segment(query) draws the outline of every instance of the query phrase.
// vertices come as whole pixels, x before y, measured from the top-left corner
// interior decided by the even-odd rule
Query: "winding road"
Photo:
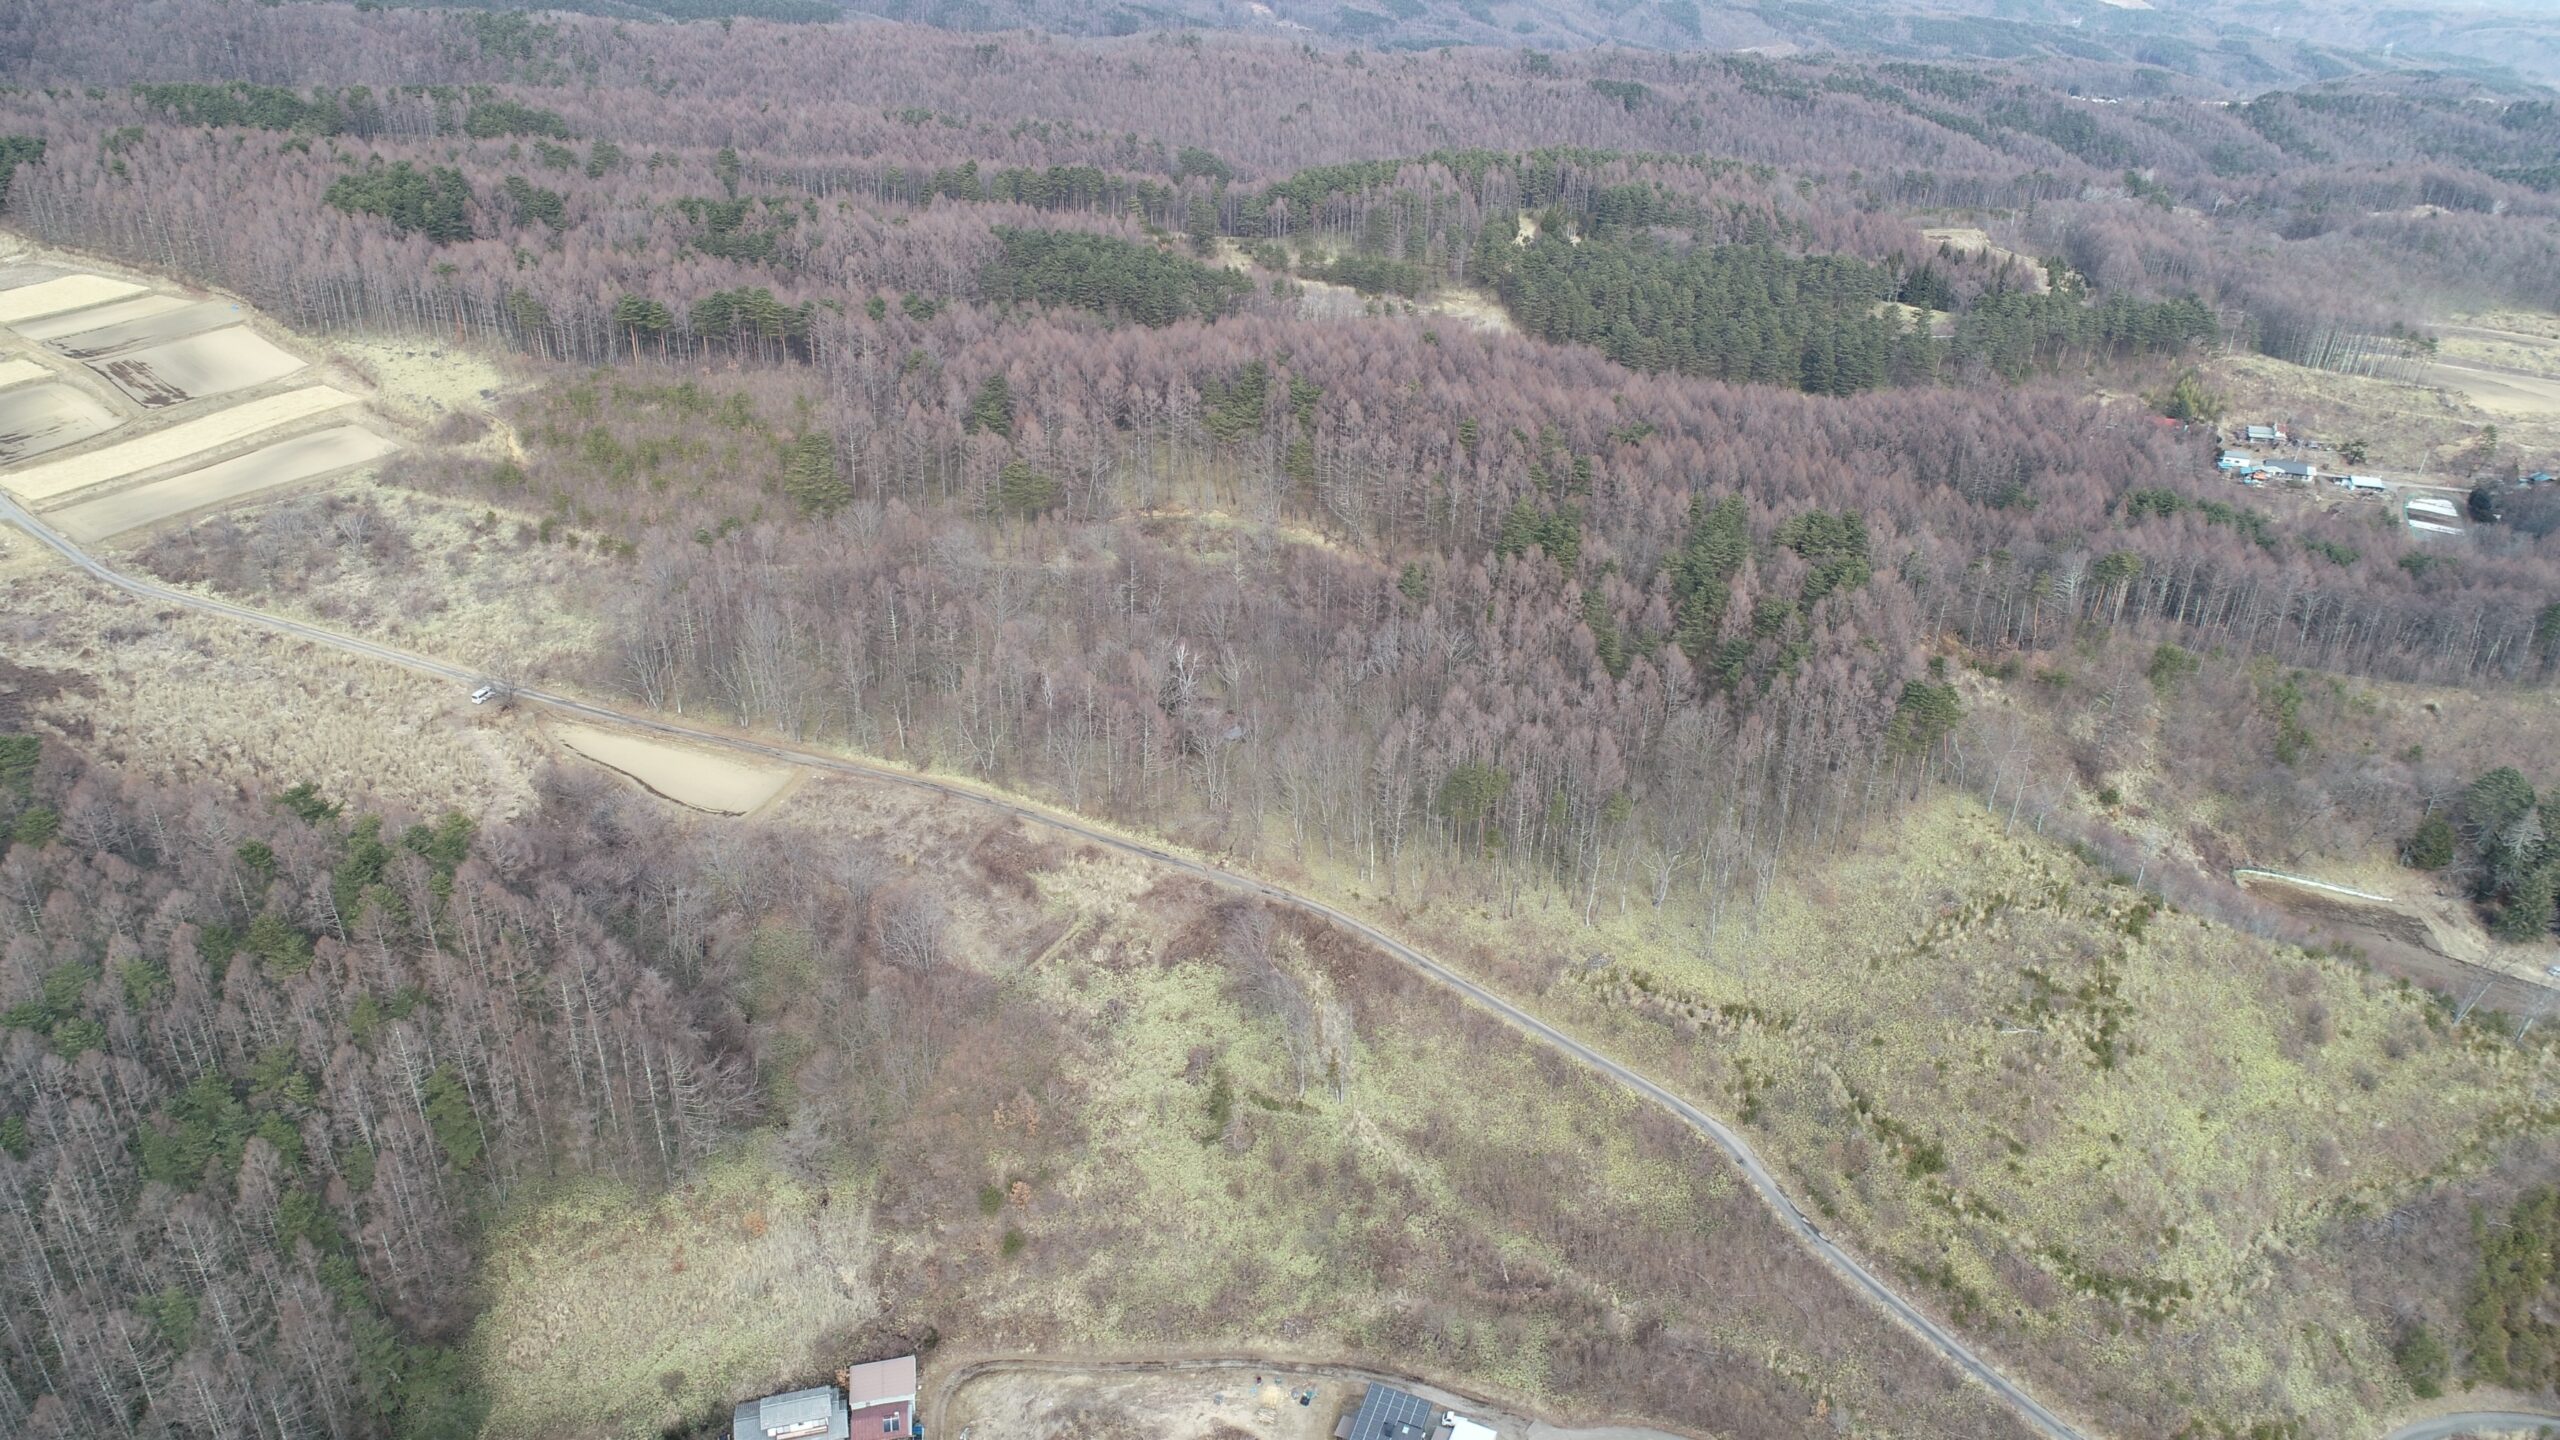
[[[1064,833],[1287,907],[1349,932],[1504,1020],[1523,1033],[1666,1110],[1725,1153],[1783,1226],[1823,1263],[2052,1440],[2085,1440],[2088,1434],[2056,1414],[1821,1231],[1798,1207],[1747,1141],[1715,1116],[1373,925],[1320,900],[1119,834],[1065,813],[886,765],[677,722],[537,689],[517,688],[514,699],[595,720],[798,765],[919,789]],[[482,678],[482,671],[129,575],[103,564],[0,491],[0,518],[10,521],[93,578],[135,596],[216,615],[442,679],[468,684]],[[2403,1428],[2386,1440],[2446,1440],[2467,1433],[2463,1426],[2546,1424],[2560,1430],[2560,1418],[2485,1414],[2447,1417]]]

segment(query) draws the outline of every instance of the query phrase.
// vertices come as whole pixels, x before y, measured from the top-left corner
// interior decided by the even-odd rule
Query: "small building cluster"
[[[918,1372],[916,1356],[907,1355],[860,1365],[839,1373],[835,1385],[815,1387],[740,1403],[733,1412],[733,1440],[880,1440],[884,1437],[921,1437],[924,1429],[914,1414]]]
[[[1358,1406],[1344,1414],[1333,1431],[1334,1440],[1496,1440],[1493,1428],[1394,1387],[1372,1382],[1366,1389]]]

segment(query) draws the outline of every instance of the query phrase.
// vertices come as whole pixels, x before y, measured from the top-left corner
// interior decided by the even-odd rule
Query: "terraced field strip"
[[[115,322],[84,326],[65,331],[48,343],[50,348],[72,359],[88,360],[139,345],[162,343],[241,321],[246,313],[240,306],[224,300],[192,303]]]
[[[24,359],[11,359],[0,362],[0,389],[47,377],[52,374],[49,368],[37,362]]]
[[[399,448],[395,442],[358,426],[340,426],[288,439],[225,461],[63,507],[48,517],[63,533],[83,542],[100,540],[137,527],[216,506],[375,459]]]
[[[26,322],[14,327],[23,338],[41,342],[185,308],[193,303],[184,297],[164,294],[151,294],[132,299]]]
[[[0,292],[0,325],[15,325],[24,321],[91,307],[143,293],[145,286],[100,275],[76,274],[59,277]]]
[[[68,446],[113,429],[120,418],[89,394],[69,384],[53,381],[0,391],[0,461],[23,459]]]
[[[91,362],[91,367],[145,407],[160,407],[251,388],[302,370],[306,362],[272,343],[245,325],[237,325],[121,353]]]
[[[96,451],[31,467],[0,478],[0,484],[26,500],[41,502],[210,451],[282,425],[355,403],[358,398],[328,385],[317,385],[258,399]]]

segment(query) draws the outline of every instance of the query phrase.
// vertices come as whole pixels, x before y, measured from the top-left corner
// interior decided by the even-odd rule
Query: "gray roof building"
[[[740,1403],[733,1413],[733,1440],[849,1440],[849,1413],[843,1392],[828,1385]]]
[[[1335,1433],[1342,1440],[1432,1440],[1436,1426],[1436,1407],[1421,1398],[1383,1384],[1370,1383],[1355,1414]]]

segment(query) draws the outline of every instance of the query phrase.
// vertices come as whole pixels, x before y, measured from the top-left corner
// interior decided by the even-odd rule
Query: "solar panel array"
[[[1348,1440],[1428,1440],[1432,1433],[1435,1407],[1428,1401],[1385,1385],[1372,1383],[1368,1388],[1353,1421]]]

